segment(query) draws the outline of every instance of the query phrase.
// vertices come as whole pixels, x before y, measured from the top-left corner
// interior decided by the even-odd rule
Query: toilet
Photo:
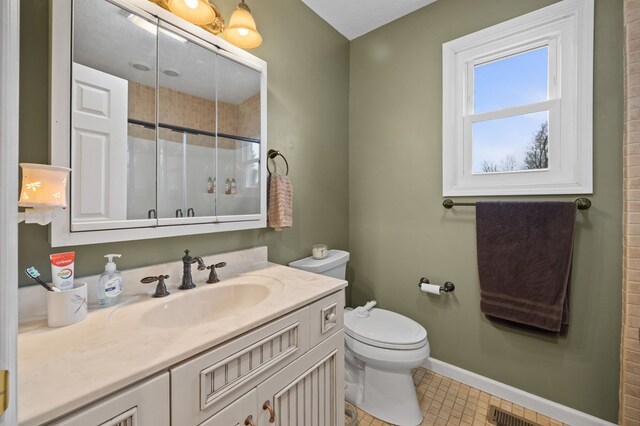
[[[345,395],[347,400],[371,415],[386,422],[402,426],[412,426],[419,425],[423,419],[419,406],[410,370],[422,366],[429,356],[430,349],[425,328],[413,320],[394,312],[373,307],[376,302],[369,302],[366,306],[346,310],[344,320],[345,334]],[[345,280],[346,264],[349,259],[349,253],[341,250],[330,250],[326,259],[303,258],[288,265],[292,267]]]

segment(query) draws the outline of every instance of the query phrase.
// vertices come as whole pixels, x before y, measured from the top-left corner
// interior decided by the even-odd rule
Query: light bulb
[[[241,36],[247,36],[249,33],[249,29],[243,28],[238,28],[237,31]]]
[[[184,2],[188,8],[194,9],[198,7],[199,0],[184,0]]]

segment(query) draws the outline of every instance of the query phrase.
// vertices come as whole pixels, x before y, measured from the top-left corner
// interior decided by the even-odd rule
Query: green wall
[[[290,164],[290,175],[294,189],[294,228],[285,231],[259,230],[231,232],[108,244],[69,247],[77,252],[76,273],[80,276],[104,271],[104,254],[114,252],[124,254],[117,266],[122,269],[181,259],[184,249],[190,248],[193,254],[202,255],[263,245],[268,245],[270,261],[285,263],[310,254],[312,244],[322,242],[336,248],[348,248],[348,96],[349,42],[298,0],[249,1],[264,43],[252,53],[268,62],[268,146],[283,151]],[[48,163],[48,19],[49,0],[22,0],[21,5],[20,145],[20,162]],[[35,265],[46,280],[50,278],[49,253],[67,250],[63,248],[52,249],[48,242],[48,227],[21,224],[19,228],[19,268]],[[216,0],[217,5],[228,22],[238,0]],[[20,284],[30,283],[21,273]]]
[[[578,214],[571,300],[571,323],[567,337],[554,339],[490,323],[480,312],[475,242],[475,217],[473,208],[459,208],[449,211],[442,208],[442,43],[550,4],[551,0],[441,0],[351,42],[351,72],[349,163],[351,302],[358,304],[375,298],[380,306],[410,316],[428,329],[432,357],[611,421],[617,420],[621,299],[621,247],[623,79],[622,1],[596,1],[594,107],[595,186],[592,209]],[[417,282],[423,275],[440,284],[448,279],[456,284],[455,294],[438,298],[417,292]]]
[[[480,312],[475,246],[475,218],[473,208],[448,211],[441,207],[442,43],[554,2],[550,0],[442,0],[349,43],[298,0],[274,0],[249,2],[265,42],[254,53],[268,62],[268,119],[269,147],[282,150],[289,160],[294,188],[294,229],[278,233],[267,229],[77,247],[79,276],[102,272],[104,253],[119,252],[125,256],[117,263],[123,269],[179,259],[186,247],[201,255],[268,244],[271,261],[285,263],[308,254],[311,245],[320,242],[352,251],[349,273],[352,304],[376,298],[381,306],[415,318],[428,329],[433,357],[611,421],[617,418],[621,281],[622,101],[622,1],[596,1],[594,146],[595,187],[592,209],[578,214],[571,306],[571,324],[567,338],[553,339],[489,323]],[[48,162],[48,0],[22,0],[20,161]],[[19,268],[34,264],[49,279],[48,255],[53,251],[47,242],[47,227],[20,224]],[[434,282],[453,281],[457,287],[454,294],[436,299],[418,292],[416,284],[420,276],[427,276]],[[216,1],[227,21],[237,0]]]

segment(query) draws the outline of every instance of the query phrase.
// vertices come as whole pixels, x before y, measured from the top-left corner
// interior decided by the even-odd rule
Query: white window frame
[[[592,116],[593,112],[593,42],[594,0],[565,0],[558,3],[477,32],[443,44],[443,196],[458,196],[568,194],[591,194],[593,190]],[[532,113],[549,110],[549,169],[472,174],[472,152],[471,127],[476,122]],[[473,113],[474,66],[548,45],[549,57],[549,98],[545,101],[477,114]]]

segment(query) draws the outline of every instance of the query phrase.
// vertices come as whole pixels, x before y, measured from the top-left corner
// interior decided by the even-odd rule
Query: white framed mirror
[[[266,99],[266,63],[252,55],[144,0],[61,0],[52,3],[51,163],[71,167],[70,207],[51,224],[51,246],[85,244],[257,228],[266,227],[266,161]]]

